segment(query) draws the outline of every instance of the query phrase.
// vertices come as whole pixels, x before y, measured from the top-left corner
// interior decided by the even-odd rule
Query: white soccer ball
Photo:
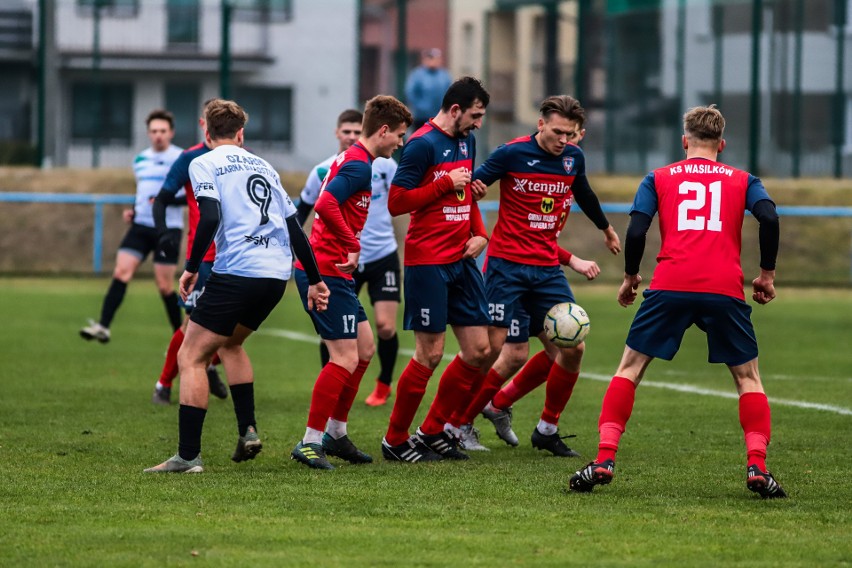
[[[590,320],[585,310],[577,304],[565,302],[553,306],[545,316],[544,325],[544,330],[547,337],[551,342],[560,347],[576,347],[584,341],[590,330]]]

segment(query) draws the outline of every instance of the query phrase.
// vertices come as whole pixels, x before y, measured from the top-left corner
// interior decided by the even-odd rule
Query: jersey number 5
[[[250,199],[253,203],[259,207],[261,215],[260,226],[265,225],[269,220],[268,212],[272,197],[272,193],[270,184],[262,175],[254,174],[247,180],[247,192]]]
[[[720,219],[722,186],[722,181],[715,181],[706,186],[699,182],[684,181],[679,186],[679,195],[688,194],[694,192],[694,198],[682,201],[678,206],[678,231],[689,230],[705,230],[717,232],[722,231],[722,223]],[[696,215],[690,219],[690,212],[703,209],[706,203],[706,195],[709,189],[710,196],[710,214],[708,219],[703,215]]]

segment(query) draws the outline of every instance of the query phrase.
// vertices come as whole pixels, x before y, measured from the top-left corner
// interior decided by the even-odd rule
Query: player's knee
[[[376,320],[376,326],[377,334],[380,339],[387,340],[391,339],[396,333],[396,329],[395,322],[389,321],[384,321]]]
[[[345,352],[331,354],[330,361],[335,364],[346,369],[349,373],[353,373],[358,366],[359,356],[358,352],[353,352],[348,350]]]
[[[358,346],[358,358],[361,360],[368,361],[372,359],[375,354],[376,348],[374,343],[370,342]]]
[[[585,350],[585,344],[583,343],[575,347],[560,348],[559,352],[562,358],[566,363],[578,365],[581,361]]]
[[[491,353],[491,347],[487,342],[483,342],[467,347],[462,354],[464,360],[471,365],[478,367],[483,366],[489,358]]]
[[[173,287],[170,281],[157,281],[157,287],[159,292],[161,296],[168,296],[175,292]]]
[[[418,353],[415,358],[422,364],[427,367],[431,369],[435,369],[440,363],[443,357],[443,351],[436,351],[431,351]]]
[[[114,270],[113,274],[113,278],[120,281],[124,283],[128,283],[132,279],[134,274],[134,270],[128,267],[117,265]]]

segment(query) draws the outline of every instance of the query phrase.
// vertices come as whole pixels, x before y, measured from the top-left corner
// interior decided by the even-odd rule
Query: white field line
[[[721,391],[682,384],[655,381],[643,380],[641,384],[648,387],[665,389],[704,396],[712,396],[721,398],[738,399],[739,397],[735,392]],[[774,405],[785,406],[807,409],[819,410],[842,415],[852,416],[852,409],[833,405],[795,400],[768,397],[769,402]],[[311,335],[284,329],[271,328],[258,330],[260,334],[280,337],[306,343],[319,344],[319,336]],[[582,376],[589,379],[608,383],[613,376],[583,372]],[[399,355],[410,357],[414,354],[413,350],[400,348]],[[445,354],[442,359],[450,361],[454,358],[456,354]]]

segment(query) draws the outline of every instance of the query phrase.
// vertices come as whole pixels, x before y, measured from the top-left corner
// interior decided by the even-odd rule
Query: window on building
[[[292,9],[292,0],[234,0],[232,16],[236,20],[242,21],[263,22],[282,22],[289,21],[293,18]]]
[[[199,142],[199,130],[197,124],[198,119],[201,113],[200,102],[200,89],[198,84],[176,83],[170,83],[165,86],[165,108],[174,114],[175,122],[175,132],[174,143],[184,148],[192,146]]]
[[[108,142],[130,144],[132,135],[133,88],[131,84],[114,83],[97,86],[90,83],[77,83],[72,86],[71,106],[72,110],[71,123],[71,135],[74,140],[91,140],[96,138],[103,142]]]
[[[137,15],[139,8],[139,0],[77,0],[78,11],[86,15],[92,15],[95,9],[100,9],[101,15],[117,17],[132,17]]]
[[[246,144],[250,147],[253,141],[290,144],[292,140],[292,89],[285,88],[241,87],[234,90],[234,99],[249,113],[249,121],[245,129]]]
[[[200,23],[199,11],[200,5],[198,0],[167,0],[167,35],[169,46],[197,46],[199,39],[199,21]]]

